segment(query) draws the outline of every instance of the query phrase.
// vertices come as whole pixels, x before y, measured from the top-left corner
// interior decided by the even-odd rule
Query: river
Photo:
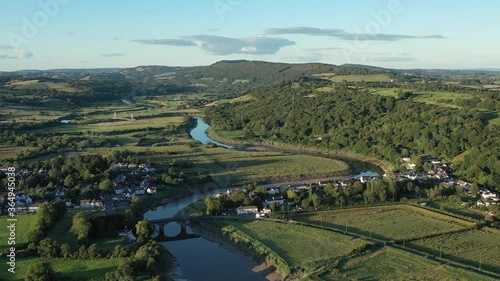
[[[222,281],[233,281],[237,280],[254,281],[265,281],[265,277],[252,271],[254,264],[244,257],[235,253],[229,251],[221,247],[217,244],[202,237],[192,239],[160,243],[177,258],[177,266],[174,279],[178,280],[205,281],[213,280]],[[143,216],[149,220],[153,220],[171,218],[176,215],[179,211],[195,201],[206,196],[216,194],[221,192],[225,192],[228,188],[224,188],[195,194],[167,203],[145,213]],[[210,143],[230,149],[238,149],[229,145],[223,144],[212,139],[207,135],[207,131],[210,125],[201,118],[196,118],[197,123],[195,128],[191,130],[190,134],[192,138],[204,144]],[[373,164],[353,159],[347,158],[342,160],[346,161],[351,167],[352,171],[359,176],[363,175],[372,176],[380,175],[383,171]],[[180,225],[176,223],[170,223],[165,228],[165,233],[169,236],[175,236],[180,230]],[[251,150],[252,145],[246,145],[244,150]],[[312,153],[308,154],[326,157],[325,156]],[[295,151],[289,151],[292,153],[300,153]],[[193,230],[187,228],[188,232]]]

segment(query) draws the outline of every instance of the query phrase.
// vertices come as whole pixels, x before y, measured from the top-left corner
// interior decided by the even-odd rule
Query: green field
[[[383,96],[388,96],[396,98],[397,96],[397,89],[389,89],[382,88],[378,89],[369,89],[371,94],[375,94]]]
[[[28,243],[28,233],[34,229],[38,220],[37,216],[33,214],[28,214],[26,215],[16,215],[14,219],[17,219],[16,224],[16,243],[15,247],[18,248]],[[7,244],[9,235],[10,234],[7,228],[7,226],[11,223],[7,221],[8,217],[2,216],[0,219],[0,250],[6,249],[12,247]]]
[[[44,262],[49,262],[54,270],[56,272],[60,273],[62,278],[67,278],[70,280],[86,280],[97,277],[103,277],[108,272],[114,271],[120,263],[122,259],[115,258],[110,259],[90,259],[82,261],[83,260],[55,259],[43,259]],[[2,257],[0,260],[0,272],[2,272],[1,277],[7,280],[19,281],[24,280],[29,268],[31,265],[42,261],[41,259],[32,257],[28,258],[18,258],[16,261],[16,273],[12,274],[7,272],[6,258]]]
[[[471,94],[463,93],[440,91],[412,91],[416,96],[413,100],[430,104],[449,107],[456,108],[460,108],[460,106],[453,104],[453,101],[458,98],[463,99],[471,98],[473,96]],[[485,122],[488,124],[493,124],[500,125],[500,112],[490,110],[480,109],[483,113],[485,117]],[[397,97],[397,89],[370,89],[370,93],[384,96],[388,96]],[[443,102],[443,100],[451,100],[451,102]]]
[[[29,147],[19,146],[0,145],[0,154],[2,158],[13,158],[17,156],[19,152],[24,151],[28,151],[33,149]]]
[[[82,91],[69,85],[69,83],[63,82],[53,83],[55,82],[41,82],[38,80],[28,80],[26,81],[14,81],[9,83],[8,85],[15,88],[16,89],[54,89],[59,91],[72,92],[77,92]]]
[[[481,260],[481,268],[487,270],[495,272],[500,274],[500,231],[492,229],[486,229],[450,234],[412,242],[407,246],[414,247],[420,250],[431,253],[436,256],[439,256],[439,249],[441,249],[441,254],[443,258],[449,259],[470,265],[476,267]]]
[[[345,231],[346,227],[348,232],[369,236],[371,231],[372,237],[383,240],[388,240],[415,239],[429,235],[434,235],[474,227],[473,223],[463,220],[457,219],[413,206],[403,205],[393,205],[391,206],[386,206],[359,208],[310,213],[293,216],[293,220],[304,222],[340,230]]]
[[[333,82],[343,82],[344,80],[350,82],[359,82],[363,81],[366,82],[370,82],[391,81],[392,80],[390,76],[389,75],[381,74],[358,75],[337,75],[334,73],[323,73],[319,74],[313,74],[312,76],[320,77],[326,79],[327,79]]]
[[[293,268],[306,271],[306,273],[311,273],[322,266],[335,264],[335,261],[343,257],[349,256],[354,252],[358,251],[366,246],[367,242],[331,232],[298,225],[278,223],[262,221],[255,221],[253,222],[221,222],[222,226],[226,226],[231,225],[242,231],[249,236],[259,241],[269,248],[281,257]]]
[[[385,247],[385,248],[371,252],[359,257],[354,258],[346,262],[339,268],[339,272],[333,273],[323,276],[325,280],[399,280],[403,281],[410,280],[473,280],[477,281],[484,280],[493,280],[480,275],[437,263],[423,257],[417,256],[395,249]]]
[[[178,116],[172,117],[165,117],[151,118],[137,119],[129,121],[121,120],[108,121],[90,124],[75,124],[77,123],[62,124],[59,126],[51,128],[50,132],[66,133],[77,132],[83,132],[106,133],[118,131],[149,129],[160,128],[164,128],[170,125],[180,124],[184,122],[184,117]],[[41,133],[48,131],[44,129],[31,131],[34,133]]]
[[[82,211],[73,209],[68,211],[62,219],[56,223],[54,227],[49,231],[47,236],[53,239],[59,243],[59,244],[68,243],[73,249],[77,249],[79,246],[77,242],[76,236],[69,232],[72,225],[73,216],[80,212],[84,212],[89,218],[107,214],[100,211]],[[101,251],[106,252],[110,252],[118,245],[123,243],[121,238],[117,235],[116,237],[103,239],[91,240],[91,243],[96,243]]]
[[[343,171],[347,171],[348,166],[345,162],[328,158],[303,155],[296,155],[277,152],[244,152],[219,148],[204,148],[200,150],[193,149],[193,153],[183,155],[182,159],[194,162],[194,167],[184,170],[188,173],[209,172],[216,181],[230,181],[231,183],[249,180],[268,180],[283,181],[303,178],[306,176],[331,176]]]

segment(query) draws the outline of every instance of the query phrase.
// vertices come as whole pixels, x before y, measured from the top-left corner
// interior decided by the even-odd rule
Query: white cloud
[[[202,49],[208,53],[215,55],[246,54],[257,54],[261,55],[268,54],[275,54],[283,47],[292,45],[296,42],[281,38],[260,37],[234,38],[210,35],[194,35],[192,36],[184,36],[179,39],[148,39],[132,40],[135,42],[143,44],[176,46],[180,47],[195,46]]]
[[[19,59],[23,59],[33,57],[33,52],[27,50],[21,49],[20,49],[17,54],[17,58]]]
[[[335,28],[331,29],[323,29],[311,27],[289,27],[285,28],[270,28],[265,30],[265,34],[272,35],[297,34],[301,35],[318,36],[330,37],[348,40],[371,41],[397,41],[405,39],[445,39],[445,37],[441,35],[410,35],[394,34],[372,33],[351,33],[346,31],[342,29]]]
[[[101,57],[116,57],[125,56],[125,54],[121,53],[105,53],[107,54],[102,54]]]

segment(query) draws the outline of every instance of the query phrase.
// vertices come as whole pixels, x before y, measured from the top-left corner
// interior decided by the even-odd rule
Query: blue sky
[[[169,65],[174,66],[205,65],[228,59],[242,59],[287,62],[321,62],[333,64],[355,63],[394,68],[500,68],[499,2],[495,0],[472,1],[448,0],[363,0],[353,1],[327,0],[160,0],[156,1],[100,0],[17,0],[13,1],[0,1],[0,71],[23,69],[130,67],[141,65]]]

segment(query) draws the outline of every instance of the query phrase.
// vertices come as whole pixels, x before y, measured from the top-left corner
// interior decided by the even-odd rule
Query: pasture
[[[24,151],[28,151],[32,149],[33,148],[22,146],[16,146],[4,145],[0,145],[0,152],[1,158],[15,158],[20,152]]]
[[[8,86],[10,86],[16,89],[52,89],[60,91],[71,92],[80,92],[81,90],[71,86],[69,83],[63,82],[42,82],[38,80],[28,80],[24,81],[13,81],[8,84]]]
[[[389,75],[381,74],[359,75],[338,75],[338,76],[332,73],[324,73],[322,74],[314,75],[320,77],[321,77],[329,80],[333,82],[343,82],[344,80],[348,82],[373,82],[390,81],[392,80],[390,76]]]
[[[474,224],[467,221],[458,219],[409,205],[391,205],[385,206],[346,209],[340,210],[299,214],[292,217],[293,220],[299,221],[334,229],[345,231],[347,225],[347,232],[368,236],[386,241],[393,240],[406,240],[417,239],[429,235],[435,235],[468,228],[472,228]]]
[[[479,262],[481,262],[481,268],[487,270],[500,274],[500,261],[499,257],[500,249],[500,230],[484,228],[481,230],[474,230],[465,232],[455,233],[440,236],[422,240],[417,240],[412,242],[407,246],[439,256],[440,249],[443,258],[467,264],[475,267],[479,266]]]
[[[28,235],[36,226],[38,220],[38,216],[34,214],[19,215],[20,214],[15,216],[16,222],[16,243],[15,247],[19,248],[28,244]],[[9,217],[3,216],[0,219],[0,250],[3,250],[12,247],[6,243],[8,243],[9,232],[7,226],[11,223],[6,220]]]
[[[74,209],[70,209],[61,220],[57,222],[53,228],[49,231],[47,237],[51,238],[61,244],[68,243],[73,249],[77,249],[79,246],[75,235],[69,232],[70,228],[71,230],[73,216],[80,212],[86,213],[89,218],[101,215],[105,215],[105,213],[100,211],[83,211]],[[122,239],[118,235],[113,238],[91,240],[90,244],[91,243],[96,243],[101,250],[105,252],[109,252],[113,250],[116,245],[122,244]]]
[[[0,257],[0,273],[1,271],[3,280],[21,281],[26,279],[25,278],[30,266],[39,262],[49,262],[55,272],[60,273],[60,276],[69,280],[87,280],[91,278],[100,278],[104,277],[105,273],[114,271],[123,260],[118,258],[102,259],[73,260],[69,259],[51,259],[43,258],[45,259],[31,257],[25,258],[19,258],[16,262],[16,273],[12,274],[7,272],[8,265],[6,263],[6,257]]]
[[[368,243],[362,240],[355,239],[342,235],[327,231],[298,225],[278,223],[264,221],[242,222],[229,222],[225,221],[220,223],[223,228],[230,225],[235,227],[250,237],[259,241],[278,255],[284,259],[291,268],[301,269],[306,271],[306,273],[311,273],[322,266],[329,266],[335,263],[338,259],[352,255],[355,252],[362,250]]]
[[[479,281],[484,280],[492,280],[492,279],[473,273],[461,269],[457,269],[447,265],[442,265],[425,258],[387,247],[383,248],[349,260],[343,264],[336,270],[322,277],[326,280],[402,280],[475,280]]]
[[[195,148],[192,154],[184,154],[182,159],[194,162],[194,167],[185,170],[185,172],[198,173],[209,172],[216,181],[240,182],[250,180],[283,181],[302,178],[306,176],[314,177],[331,176],[343,172],[347,172],[348,166],[345,162],[338,160],[306,155],[296,155],[277,152],[244,152],[219,148],[208,148],[204,147],[200,150]]]

